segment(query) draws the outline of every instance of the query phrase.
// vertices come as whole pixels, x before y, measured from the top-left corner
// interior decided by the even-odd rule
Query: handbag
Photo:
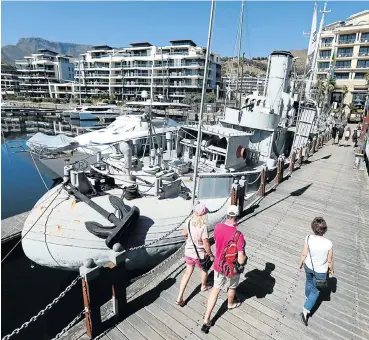
[[[191,232],[190,229],[190,220],[188,223],[188,228],[190,237],[194,247],[197,257],[202,268],[205,272],[208,272],[211,267],[213,263],[209,255],[206,255],[203,260],[200,257],[196,246],[192,238]]]
[[[324,279],[317,279],[316,276],[313,263],[311,254],[310,250],[309,243],[308,243],[310,235],[309,234],[307,241],[308,248],[308,252],[309,252],[312,265],[313,269],[313,274],[315,278],[316,282],[317,289],[320,291],[322,291],[328,288],[328,282],[326,278]]]

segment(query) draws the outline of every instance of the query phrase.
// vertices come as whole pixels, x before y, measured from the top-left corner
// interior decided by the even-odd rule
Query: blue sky
[[[2,1],[2,22],[1,45],[14,44],[22,37],[40,37],[55,41],[96,45],[105,44],[115,47],[128,46],[129,42],[148,41],[157,45],[165,45],[170,40],[192,38],[198,45],[205,46],[206,44],[210,7],[210,1],[128,2],[6,2]],[[266,2],[260,1],[251,2],[247,1],[245,10],[243,49],[247,56],[266,56],[274,49],[286,50],[306,48],[309,40],[302,35],[302,31],[309,31],[314,3],[307,1]],[[223,56],[233,55],[241,3],[240,1],[218,1],[216,5],[212,49]],[[326,15],[326,23],[343,20],[352,14],[369,8],[368,3],[363,1],[328,2],[328,8],[333,11]],[[319,9],[323,8],[323,2],[319,2]]]

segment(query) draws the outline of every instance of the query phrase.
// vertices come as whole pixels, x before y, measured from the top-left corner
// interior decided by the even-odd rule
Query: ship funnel
[[[127,170],[129,175],[131,170],[132,164],[132,150],[130,145],[126,142],[120,142],[119,145],[119,151],[124,155],[125,163],[125,167]]]
[[[289,87],[292,68],[293,61],[294,57],[290,52],[286,51],[273,51],[270,56],[270,63],[267,81],[267,89],[266,93],[267,101],[267,106],[276,114],[281,114],[282,106],[282,92],[288,92],[288,87]]]

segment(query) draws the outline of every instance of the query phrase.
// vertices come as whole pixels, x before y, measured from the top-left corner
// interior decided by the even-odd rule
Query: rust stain
[[[62,227],[59,225],[57,225],[57,231],[60,231]]]
[[[74,208],[76,204],[76,200],[73,200],[71,204],[71,209],[73,209]]]
[[[80,220],[74,220],[74,222],[79,223],[80,223]]]

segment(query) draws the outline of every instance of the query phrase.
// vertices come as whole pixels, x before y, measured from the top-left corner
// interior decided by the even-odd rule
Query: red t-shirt
[[[236,225],[232,225],[225,223],[218,223],[215,227],[214,232],[214,236],[216,251],[215,255],[214,268],[215,271],[220,272],[219,263],[220,257],[224,249],[229,241],[232,240],[237,230]],[[237,247],[238,251],[244,251],[245,245],[245,241],[244,237],[241,232],[238,240]]]

